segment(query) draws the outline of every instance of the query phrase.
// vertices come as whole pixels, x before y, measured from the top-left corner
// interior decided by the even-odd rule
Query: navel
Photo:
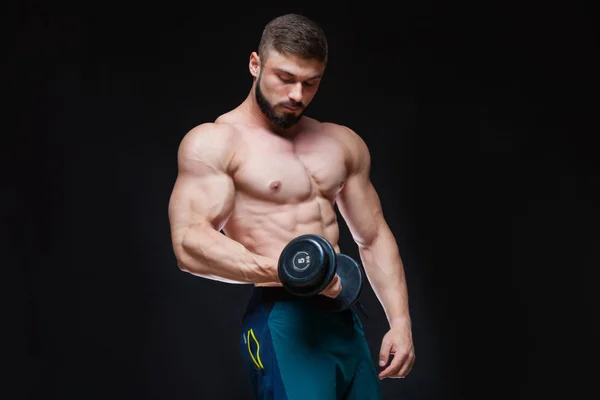
[[[270,185],[270,189],[273,191],[277,191],[279,190],[281,186],[281,183],[278,179],[277,181],[273,181]]]

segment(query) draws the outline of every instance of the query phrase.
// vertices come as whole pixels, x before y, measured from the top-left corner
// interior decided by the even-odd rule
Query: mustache
[[[301,102],[283,102],[285,103],[280,103],[280,105],[288,107],[297,108],[304,108],[304,104]]]

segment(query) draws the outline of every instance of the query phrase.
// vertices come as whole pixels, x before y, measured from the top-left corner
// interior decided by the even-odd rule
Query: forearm
[[[213,280],[230,283],[246,284],[263,283],[274,283],[279,282],[277,271],[277,260],[261,256],[251,252],[240,243],[229,238],[210,226],[199,224],[189,228],[180,244],[175,246],[178,264],[181,269],[194,275]]]
[[[408,300],[408,294],[403,263],[394,236],[387,226],[382,224],[373,240],[366,245],[359,246],[359,253],[368,279],[385,312],[391,326],[410,323]]]

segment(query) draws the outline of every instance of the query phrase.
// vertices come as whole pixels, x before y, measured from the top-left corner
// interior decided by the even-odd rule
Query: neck
[[[270,131],[280,136],[287,137],[295,136],[299,129],[299,123],[298,123],[291,127],[286,129],[280,127],[274,124],[267,118],[258,105],[256,100],[255,87],[253,86],[246,98],[240,106],[240,110],[246,115],[250,123]]]

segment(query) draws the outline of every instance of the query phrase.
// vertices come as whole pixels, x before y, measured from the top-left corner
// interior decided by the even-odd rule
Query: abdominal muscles
[[[277,259],[286,244],[296,237],[307,233],[320,235],[327,239],[337,251],[339,234],[335,211],[331,201],[321,196],[316,195],[300,202],[288,203],[275,203],[262,199],[250,198],[242,194],[238,194],[234,211],[224,229],[224,233],[230,238],[239,242],[252,252],[270,258]]]

